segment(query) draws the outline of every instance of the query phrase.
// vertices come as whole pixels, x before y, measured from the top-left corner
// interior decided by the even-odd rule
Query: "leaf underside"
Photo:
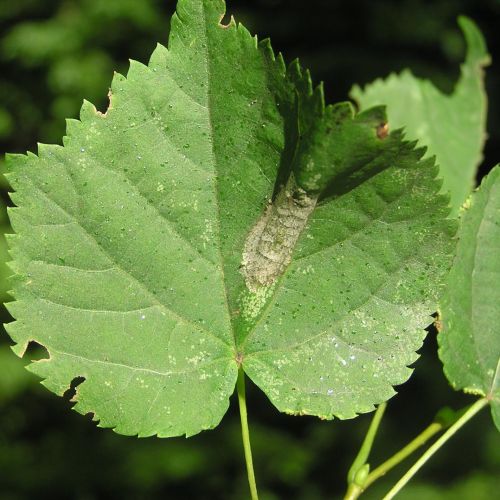
[[[407,70],[398,75],[392,74],[386,80],[379,79],[362,89],[358,86],[353,87],[351,94],[363,110],[378,104],[386,104],[390,127],[405,127],[408,138],[418,140],[420,144],[428,147],[426,157],[435,156],[443,179],[442,191],[450,193],[452,214],[457,216],[461,205],[465,202],[474,186],[477,168],[482,160],[482,151],[486,136],[486,121],[487,99],[484,87],[484,67],[491,63],[482,34],[473,22],[468,18],[460,17],[458,21],[467,42],[467,53],[465,61],[461,67],[461,75],[452,94],[448,95],[441,92],[430,81],[417,78]]]
[[[443,330],[438,336],[440,348],[439,352],[447,378],[455,389],[488,397],[491,405],[493,418],[500,431],[500,283],[500,167],[496,166],[483,181],[479,190],[472,195],[469,208],[464,213],[459,234],[459,239],[456,258],[448,279],[440,308]]]
[[[7,304],[16,321],[6,326],[21,356],[31,340],[45,346],[51,358],[29,365],[49,389],[61,395],[77,376],[85,379],[77,388],[75,409],[82,413],[92,412],[99,425],[123,434],[146,436],[191,435],[220,423],[235,385],[239,364],[281,412],[350,419],[394,395],[393,385],[404,383],[412,371],[407,366],[415,361],[449,261],[454,224],[447,219],[447,198],[438,195],[437,168],[397,132],[381,139],[377,134],[385,113],[380,107],[355,116],[349,103],[325,107],[321,87],[312,89],[309,75],[295,62],[286,69],[281,56],[275,57],[268,42],[259,42],[233,20],[226,26],[220,25],[225,4],[218,0],[181,0],[173,18],[168,50],[158,45],[147,66],[132,61],[127,78],[116,74],[112,83],[110,107],[104,115],[85,102],[79,121],[69,120],[63,147],[39,145],[38,154],[8,156],[14,205],[9,214],[16,234],[10,237],[15,302]],[[252,251],[248,253],[247,269],[256,269],[253,286],[242,266],[243,252],[254,245],[268,245],[283,263],[264,277]],[[308,216],[282,184],[309,198],[314,207]]]

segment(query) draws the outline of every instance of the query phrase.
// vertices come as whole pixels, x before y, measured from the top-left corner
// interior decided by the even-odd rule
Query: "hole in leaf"
[[[39,361],[45,359],[50,359],[50,354],[46,347],[39,343],[33,340],[31,340],[28,344],[26,349],[22,357],[34,362]]]
[[[96,111],[98,115],[105,118],[106,117],[108,112],[112,107],[112,94],[111,90],[110,90],[107,95],[108,100],[107,104],[102,102],[102,106],[97,107],[97,104],[96,107]]]
[[[232,15],[227,12],[226,12],[222,18],[221,19],[219,23],[222,28],[228,28],[234,21]]]
[[[73,399],[75,396],[77,391],[77,387],[83,383],[86,380],[85,377],[80,376],[73,378],[73,379],[70,384],[70,387],[64,392],[63,397],[65,399],[69,401],[73,401]]]

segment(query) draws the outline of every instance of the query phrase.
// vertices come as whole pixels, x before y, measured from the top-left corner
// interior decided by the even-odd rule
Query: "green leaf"
[[[356,100],[362,109],[381,104],[387,104],[390,128],[404,127],[409,138],[418,140],[420,144],[428,147],[427,157],[435,156],[443,179],[443,192],[449,192],[451,197],[452,214],[456,215],[474,187],[476,171],[482,159],[482,151],[486,136],[485,132],[487,104],[484,86],[483,68],[491,62],[482,35],[475,24],[467,17],[459,17],[459,24],[465,36],[467,47],[467,53],[465,61],[461,68],[461,75],[452,95],[441,93],[430,81],[419,79],[407,70],[398,75],[392,74],[385,80],[379,79],[362,89],[358,85],[352,88],[351,97]]]
[[[455,389],[488,397],[490,401],[494,421],[500,430],[500,310],[499,306],[500,300],[500,167],[496,166],[483,181],[479,190],[472,195],[462,219],[456,258],[448,279],[440,310],[442,325],[442,330],[438,336],[440,348],[439,352],[447,378]]]
[[[128,77],[114,76],[109,110],[103,115],[85,102],[80,121],[69,121],[64,147],[40,145],[38,155],[8,157],[14,204],[9,213],[16,235],[10,238],[16,302],[8,306],[17,321],[7,326],[21,356],[31,339],[46,347],[51,358],[30,365],[50,390],[62,395],[74,378],[85,378],[77,388],[75,409],[82,413],[93,412],[100,425],[124,434],[169,436],[195,433],[218,424],[227,408],[240,365],[281,411],[349,419],[394,395],[393,385],[404,383],[412,371],[406,366],[415,361],[451,254],[454,224],[446,218],[446,199],[438,195],[437,168],[397,132],[383,139],[376,132],[385,121],[384,109],[376,108],[355,116],[350,103],[325,108],[321,86],[313,90],[309,75],[295,62],[286,69],[281,56],[275,57],[267,41],[257,43],[240,24],[220,25],[225,3],[217,0],[181,0],[173,18],[168,50],[159,45],[147,67],[132,61]]]

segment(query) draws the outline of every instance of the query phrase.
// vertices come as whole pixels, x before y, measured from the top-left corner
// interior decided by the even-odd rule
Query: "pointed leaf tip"
[[[459,16],[458,23],[462,31],[466,41],[466,63],[478,65],[484,67],[490,64],[491,60],[484,37],[477,25],[474,21],[466,16]]]

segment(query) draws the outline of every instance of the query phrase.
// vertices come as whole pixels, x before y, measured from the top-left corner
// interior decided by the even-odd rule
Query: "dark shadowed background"
[[[0,331],[0,500],[37,498],[100,499],[245,499],[248,495],[235,399],[219,427],[189,439],[138,439],[115,435],[112,431],[99,429],[87,418],[70,411],[71,403],[44,390],[8,349],[9,339]],[[486,76],[490,103],[487,142],[481,176],[500,160],[500,62],[499,50],[500,0],[351,0],[229,0],[229,11],[261,38],[270,36],[276,51],[283,51],[287,62],[298,56],[317,81],[324,80],[328,102],[346,99],[352,83],[366,84],[375,78],[408,67],[419,76],[428,78],[441,88],[451,92],[465,48],[455,18],[462,13],[476,20],[485,35],[494,61]],[[0,152],[36,151],[36,142],[61,143],[66,117],[77,117],[83,97],[104,111],[113,70],[126,74],[129,57],[146,63],[157,41],[166,44],[175,0],[0,0]],[[282,416],[256,387],[250,386],[248,395],[256,472],[263,499],[317,499],[340,498],[345,487],[345,475],[369,423],[368,414],[351,421],[322,422],[313,418]],[[497,497],[500,486],[500,438],[486,410],[472,421],[433,459],[398,498],[426,500],[485,500]],[[372,464],[379,463],[421,431],[442,406],[463,407],[472,399],[452,391],[444,378],[436,352],[435,332],[431,330],[412,378],[391,401],[376,442]],[[366,493],[365,499],[379,499],[406,469],[401,467]],[[8,271],[2,267],[0,278],[3,282]],[[9,315],[2,309],[2,320],[9,321]]]

